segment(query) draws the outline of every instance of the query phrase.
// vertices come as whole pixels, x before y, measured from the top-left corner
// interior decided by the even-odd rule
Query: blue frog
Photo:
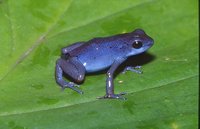
[[[114,91],[113,75],[116,70],[128,57],[140,54],[148,50],[154,43],[153,39],[146,34],[142,29],[136,29],[135,31],[128,33],[120,34],[108,37],[99,38],[95,38],[90,40],[86,42],[78,42],[66,47],[61,49],[61,58],[58,59],[56,63],[56,82],[64,89],[69,88],[81,94],[84,93],[75,87],[80,85],[73,83],[78,83],[83,82],[86,73],[92,73],[100,71],[108,68],[107,74],[106,85],[106,95],[98,98],[126,99],[122,96],[126,93],[115,94]],[[128,70],[139,73],[142,72],[136,69],[141,67],[138,66],[136,67],[127,66],[124,71],[124,72]],[[64,73],[71,77],[75,81],[73,82],[67,82],[63,78],[63,73]]]

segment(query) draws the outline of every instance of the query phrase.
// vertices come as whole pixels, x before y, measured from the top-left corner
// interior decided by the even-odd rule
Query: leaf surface
[[[82,128],[123,128],[146,129],[166,129],[170,128],[175,129],[180,129],[197,128],[198,98],[198,28],[198,2],[195,0],[189,1],[185,0],[179,1],[165,0],[161,1],[155,0],[146,0],[142,1],[136,0],[118,0],[114,1],[108,0],[99,0],[95,1],[89,0],[61,0],[53,1],[45,0],[41,1],[37,0],[33,1],[23,0],[16,1],[12,0],[0,0],[0,36],[0,60],[0,128],[5,129],[9,128],[18,129],[41,129],[70,128],[75,129]],[[115,79],[115,92],[118,93],[123,91],[127,92],[128,101],[108,100],[97,100],[96,97],[101,96],[105,94],[105,74],[100,74],[92,76],[87,76],[81,87],[85,94],[80,95],[68,89],[62,92],[54,80],[55,62],[59,57],[61,48],[79,41],[86,41],[96,37],[102,37],[132,31],[137,28],[143,28],[147,34],[154,38],[155,44],[148,52],[148,54],[136,57],[142,61],[135,61],[143,64],[142,69],[144,73],[139,75],[134,73],[119,74]]]

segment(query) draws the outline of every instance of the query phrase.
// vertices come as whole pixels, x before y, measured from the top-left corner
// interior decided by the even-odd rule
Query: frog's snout
[[[154,40],[153,39],[149,37],[150,38],[148,42],[148,46],[153,46],[154,42]]]

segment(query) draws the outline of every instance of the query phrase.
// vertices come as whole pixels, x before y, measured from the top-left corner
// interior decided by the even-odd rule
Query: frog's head
[[[153,39],[146,34],[142,29],[136,29],[136,30],[130,33],[131,37],[131,41],[130,39],[129,43],[130,41],[129,45],[131,46],[131,52],[127,55],[131,56],[139,54],[144,52],[148,50],[154,43]]]

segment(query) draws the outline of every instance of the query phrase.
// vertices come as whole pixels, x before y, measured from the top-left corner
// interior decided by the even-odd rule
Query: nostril
[[[152,45],[154,43],[154,39],[151,38]]]
[[[152,38],[149,43],[151,45],[153,45],[154,44],[154,40]]]

